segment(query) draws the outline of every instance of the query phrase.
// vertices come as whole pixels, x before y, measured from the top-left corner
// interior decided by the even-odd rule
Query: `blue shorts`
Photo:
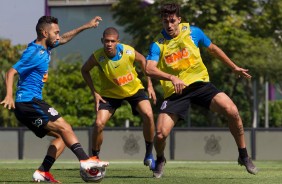
[[[14,110],[16,118],[23,124],[36,134],[35,135],[41,138],[45,136],[49,131],[44,128],[46,124],[50,121],[52,122],[57,120],[57,119],[61,117],[59,113],[52,107],[44,101],[34,98],[29,102],[16,102],[15,105],[15,110]]]
[[[147,95],[146,94],[144,89],[139,89],[137,93],[132,96],[124,98],[125,99],[117,99],[105,97],[101,97],[107,102],[105,103],[100,102],[99,105],[99,110],[103,109],[107,110],[111,110],[115,112],[116,109],[119,108],[124,100],[128,101],[128,102],[131,106],[132,112],[135,116],[139,114],[136,109],[136,107],[140,101],[145,100],[149,100]]]
[[[164,100],[162,104],[160,109],[160,113],[176,114],[181,119],[185,119],[186,115],[187,115],[190,104],[191,103],[201,106],[205,108],[209,109],[210,104],[214,96],[221,92],[214,85],[209,82],[196,82],[184,88],[181,95],[175,93],[170,96]]]

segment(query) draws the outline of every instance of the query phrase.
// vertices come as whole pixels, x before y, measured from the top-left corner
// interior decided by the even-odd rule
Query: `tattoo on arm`
[[[81,27],[76,29],[75,29],[65,33],[61,36],[60,40],[60,44],[64,44],[68,42],[72,39],[79,33],[83,30],[85,30]]]

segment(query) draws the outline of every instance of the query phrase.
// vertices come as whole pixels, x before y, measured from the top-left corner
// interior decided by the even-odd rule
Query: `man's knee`
[[[159,141],[165,141],[167,137],[163,132],[157,132],[155,138],[156,136],[156,140]]]
[[[228,106],[224,109],[226,109],[225,112],[226,110],[226,115],[234,121],[239,121],[240,119],[239,111],[238,110],[236,105],[234,104],[229,104],[231,105],[226,105]]]
[[[99,119],[96,119],[96,120],[94,124],[94,129],[99,130],[97,131],[102,131],[103,130],[105,126],[105,122]]]
[[[154,122],[154,119],[152,111],[151,112],[147,112],[143,114],[142,115],[142,119],[144,123],[148,123],[149,124]]]

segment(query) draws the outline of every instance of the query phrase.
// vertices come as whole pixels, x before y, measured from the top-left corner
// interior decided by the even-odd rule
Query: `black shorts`
[[[59,113],[52,107],[44,101],[34,98],[29,102],[16,102],[15,105],[15,115],[18,120],[32,131],[36,134],[35,135],[41,138],[45,136],[49,131],[44,128],[46,124],[50,121],[52,122],[57,120],[57,119],[61,117]]]
[[[127,97],[123,99],[117,99],[105,97],[101,97],[107,102],[105,103],[100,102],[99,105],[99,110],[103,109],[108,110],[112,110],[115,112],[116,109],[119,108],[124,100],[128,101],[131,106],[132,112],[134,116],[138,115],[138,113],[136,109],[136,107],[140,101],[145,100],[149,100],[147,95],[146,94],[144,89],[139,89],[137,93],[130,97]]]
[[[177,94],[174,94],[170,96],[164,100],[160,109],[160,113],[169,113],[178,115],[179,119],[184,119],[188,112],[188,110],[190,103],[196,104],[205,108],[209,109],[210,103],[214,96],[221,92],[214,85],[209,82],[195,82],[187,87],[183,90],[181,95]]]

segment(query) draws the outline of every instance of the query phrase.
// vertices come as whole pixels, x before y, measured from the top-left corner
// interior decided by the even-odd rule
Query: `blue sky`
[[[0,0],[0,38],[10,39],[13,45],[18,44],[26,44],[30,42],[36,38],[36,34],[35,27],[38,20],[45,12],[44,7],[44,0]]]

